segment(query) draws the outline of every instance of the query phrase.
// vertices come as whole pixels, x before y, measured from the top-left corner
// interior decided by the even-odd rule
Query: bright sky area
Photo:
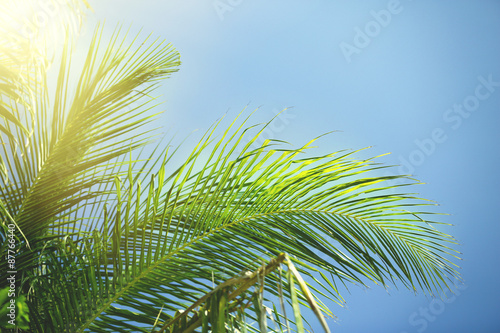
[[[400,164],[399,172],[412,174],[427,185],[417,187],[420,195],[440,203],[439,212],[452,214],[441,219],[456,226],[444,229],[460,241],[464,260],[460,262],[465,283],[445,302],[424,297],[405,290],[375,288],[352,288],[345,308],[330,304],[339,321],[329,323],[334,332],[427,332],[499,332],[500,288],[498,282],[500,270],[500,227],[496,208],[500,203],[500,175],[498,171],[500,130],[500,1],[310,1],[214,0],[136,1],[91,1],[96,12],[88,17],[88,27],[106,18],[106,31],[112,31],[117,23],[132,24],[131,31],[152,32],[172,43],[181,53],[182,69],[166,82],[160,91],[166,112],[161,118],[162,126],[183,138],[195,129],[203,131],[228,110],[230,119],[248,104],[250,110],[260,106],[254,122],[267,120],[286,107],[293,107],[278,117],[266,137],[286,140],[297,146],[323,133],[339,130],[319,140],[319,152],[374,146],[362,156],[392,153],[380,160],[387,164]]]

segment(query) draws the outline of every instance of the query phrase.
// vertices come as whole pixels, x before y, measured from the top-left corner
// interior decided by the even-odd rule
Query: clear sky
[[[400,164],[400,172],[413,174],[427,184],[418,188],[422,196],[440,202],[439,212],[452,214],[441,219],[456,226],[445,230],[459,239],[464,259],[461,263],[465,286],[446,302],[432,300],[405,290],[351,288],[351,295],[346,295],[347,309],[330,304],[340,321],[329,323],[334,332],[428,332],[500,332],[500,259],[499,187],[500,98],[500,1],[410,1],[346,1],[178,0],[100,1],[90,1],[96,12],[88,18],[89,25],[106,18],[106,29],[112,31],[116,23],[133,24],[131,31],[142,31],[167,39],[181,52],[182,68],[161,87],[166,112],[161,118],[163,126],[182,137],[196,129],[204,130],[228,110],[234,116],[248,104],[250,109],[261,107],[254,120],[266,120],[285,107],[294,107],[277,120],[273,130],[265,135],[299,145],[316,136],[334,130],[342,131],[319,140],[319,151],[329,152],[346,148],[374,147],[363,156],[392,153],[381,160],[388,164]]]

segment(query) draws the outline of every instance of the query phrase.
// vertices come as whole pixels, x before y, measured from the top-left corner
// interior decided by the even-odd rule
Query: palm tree
[[[156,120],[154,91],[161,81],[177,71],[181,61],[176,49],[160,40],[130,38],[119,29],[107,40],[101,27],[96,28],[80,71],[75,72],[72,61],[72,39],[68,37],[59,57],[57,76],[54,80],[45,64],[28,63],[21,71],[4,47],[0,55],[0,132],[0,204],[2,255],[10,257],[14,265],[1,264],[0,301],[10,302],[8,276],[15,274],[18,327],[33,332],[82,332],[221,331],[245,328],[250,331],[265,331],[268,302],[290,300],[295,316],[294,330],[303,331],[298,304],[306,301],[317,314],[333,315],[315,294],[343,303],[337,284],[402,284],[409,288],[435,294],[450,288],[450,281],[458,276],[453,259],[457,258],[452,237],[437,230],[425,207],[432,204],[402,190],[419,182],[403,175],[377,176],[376,171],[384,167],[372,159],[355,160],[356,151],[342,151],[320,156],[311,155],[313,141],[294,149],[277,140],[267,140],[256,148],[251,148],[268,124],[250,125],[252,113],[244,111],[225,129],[221,118],[205,133],[186,160],[177,166],[173,158],[177,151],[156,138],[146,125]],[[288,319],[278,305],[272,312],[284,331],[288,325]],[[246,317],[259,321],[257,326],[246,325]],[[287,275],[281,273],[281,265],[290,267]],[[295,292],[294,281],[299,282],[300,292]]]

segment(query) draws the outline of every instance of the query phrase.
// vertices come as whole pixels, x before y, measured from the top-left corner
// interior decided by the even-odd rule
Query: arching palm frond
[[[381,167],[372,160],[356,160],[351,158],[352,152],[341,152],[315,157],[298,157],[309,150],[312,142],[298,149],[277,148],[272,141],[266,141],[259,149],[249,150],[256,138],[247,143],[239,154],[234,154],[246,133],[244,126],[231,133],[229,128],[220,140],[213,142],[213,131],[208,132],[183,166],[169,175],[169,163],[164,163],[146,186],[135,183],[132,174],[116,181],[118,200],[114,212],[109,214],[99,238],[104,242],[100,251],[107,252],[105,260],[93,263],[79,282],[88,281],[78,288],[84,291],[83,298],[77,302],[89,315],[76,325],[76,331],[87,329],[98,332],[113,330],[126,331],[138,323],[148,332],[155,323],[160,327],[171,320],[173,313],[210,291],[212,282],[220,283],[238,275],[243,271],[256,269],[262,263],[284,251],[291,255],[301,272],[316,280],[316,292],[326,292],[341,304],[342,298],[335,287],[338,282],[364,283],[369,281],[386,286],[397,281],[412,289],[422,289],[434,293],[449,287],[448,280],[458,275],[450,259],[457,253],[448,247],[455,242],[451,237],[435,229],[425,213],[414,209],[428,204],[410,194],[397,194],[394,190],[416,183],[402,176],[375,177],[370,174]],[[278,296],[276,284],[267,284],[267,291]],[[396,179],[407,180],[407,184],[391,185],[390,181]],[[205,152],[209,154],[208,160],[200,160]]]
[[[36,92],[37,99],[33,108],[37,110],[35,118],[28,120],[29,134],[13,129],[9,123],[5,123],[6,128],[18,136],[3,143],[4,170],[8,176],[3,182],[1,198],[20,227],[33,237],[49,228],[59,228],[63,224],[62,219],[71,216],[74,225],[73,209],[104,192],[93,190],[94,186],[113,179],[114,175],[110,177],[106,171],[115,170],[122,162],[115,159],[143,146],[152,139],[150,134],[136,131],[139,126],[152,121],[155,115],[145,115],[151,101],[147,96],[156,86],[156,80],[176,71],[179,63],[178,54],[168,45],[155,42],[136,50],[124,45],[117,32],[111,39],[105,52],[99,52],[101,34],[98,29],[89,48],[84,69],[80,75],[75,93],[72,98],[67,89],[70,80],[68,46],[64,52],[53,102],[48,102],[49,88]],[[10,106],[19,120],[26,111],[12,100]]]

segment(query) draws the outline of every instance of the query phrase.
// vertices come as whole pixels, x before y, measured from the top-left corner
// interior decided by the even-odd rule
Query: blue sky
[[[464,260],[460,262],[465,283],[448,302],[437,301],[403,290],[375,288],[368,289],[354,288],[346,295],[347,309],[330,304],[339,321],[330,325],[334,332],[499,332],[500,288],[498,284],[500,269],[500,229],[497,208],[500,203],[500,176],[498,172],[500,133],[500,34],[500,1],[281,1],[235,0],[207,1],[112,0],[91,2],[96,12],[88,17],[88,27],[106,18],[106,30],[112,31],[117,21],[166,39],[181,52],[182,68],[160,90],[166,111],[161,118],[163,127],[182,137],[196,129],[204,130],[227,111],[234,116],[247,105],[251,110],[260,106],[254,122],[269,119],[285,107],[293,107],[277,119],[273,130],[265,135],[300,145],[324,132],[339,131],[319,140],[320,152],[374,146],[360,156],[392,153],[380,160],[387,164],[400,164],[400,172],[410,173],[427,184],[418,188],[420,194],[441,204],[438,211],[451,214],[442,218],[443,222],[453,223],[456,227],[444,229],[460,241]]]

